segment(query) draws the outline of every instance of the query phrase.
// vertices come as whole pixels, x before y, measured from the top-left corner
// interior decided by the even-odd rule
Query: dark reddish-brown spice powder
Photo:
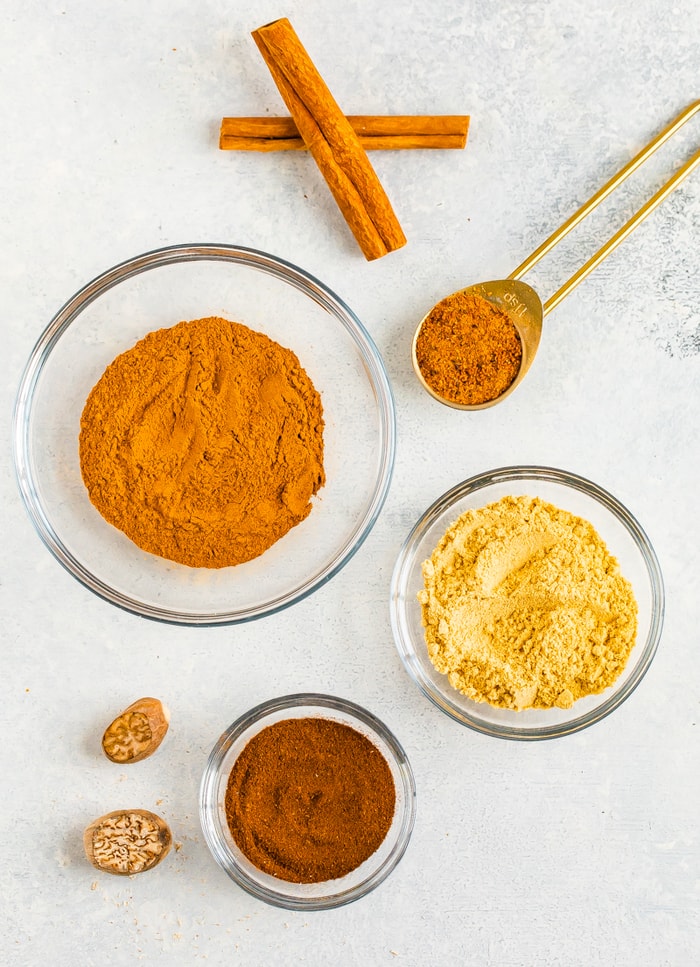
[[[225,799],[226,819],[234,840],[246,857],[258,868],[283,880],[301,883],[315,883],[341,877],[355,869],[379,848],[391,826],[395,810],[396,794],[392,773],[382,752],[365,736],[349,726],[334,720],[310,717],[283,720],[263,729],[249,741],[235,762],[229,777]]]
[[[467,291],[454,293],[436,305],[423,322],[416,341],[416,361],[426,383],[441,397],[453,403],[475,405],[492,401],[502,395],[513,382],[519,371],[522,358],[522,345],[516,328],[506,311],[476,293]]]

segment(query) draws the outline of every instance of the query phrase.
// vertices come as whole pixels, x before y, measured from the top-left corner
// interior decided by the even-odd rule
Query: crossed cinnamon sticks
[[[366,154],[368,148],[465,147],[469,118],[462,116],[430,117],[345,117],[286,17],[255,30],[252,35],[291,114],[291,118],[224,118],[221,125],[220,148],[245,150],[308,150],[314,158],[351,230],[368,261],[404,246],[406,239],[388,198]]]

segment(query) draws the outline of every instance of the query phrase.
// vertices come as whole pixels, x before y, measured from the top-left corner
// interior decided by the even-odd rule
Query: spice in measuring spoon
[[[544,304],[534,289],[520,278],[542,259],[555,245],[686,123],[700,108],[700,100],[692,103],[528,257],[507,279],[477,284],[461,290],[441,301],[421,321],[414,336],[412,354],[414,369],[425,388],[442,403],[459,409],[479,409],[494,405],[512,392],[526,375],[538,348],[544,316],[554,308],[616,248],[680,183],[700,162],[700,150],[696,151],[660,189]],[[492,304],[501,327],[486,325],[487,313],[483,305],[484,300]],[[515,336],[520,341],[521,357],[516,370]],[[461,307],[471,306],[471,312],[462,317]]]
[[[415,357],[423,379],[438,396],[456,404],[475,405],[486,403],[501,396],[513,382],[519,371],[522,358],[522,345],[517,329],[505,311],[476,292],[460,291],[444,299],[433,308],[421,326],[416,339]]]

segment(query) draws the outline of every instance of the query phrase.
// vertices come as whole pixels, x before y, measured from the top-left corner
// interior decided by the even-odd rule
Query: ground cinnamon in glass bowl
[[[225,318],[207,317],[152,331],[111,362],[89,395],[81,417],[80,448],[81,473],[92,502],[106,520],[146,551],[190,567],[220,568],[238,565],[258,557],[312,512],[312,499],[324,483],[322,402],[319,394],[294,352],[261,333]]]
[[[30,355],[17,394],[13,430],[15,468],[20,491],[33,525],[48,550],[83,586],[122,609],[156,620],[195,626],[224,625],[248,621],[286,608],[326,583],[349,561],[372,529],[388,493],[395,452],[395,410],[388,376],[374,342],[355,313],[323,283],[301,269],[270,254],[231,244],[174,245],[136,256],[105,271],[70,298],[50,322]],[[110,409],[109,393],[93,414],[91,440],[102,449],[98,472],[90,482],[94,503],[81,474],[79,436],[87,399],[110,365],[152,334],[163,330],[150,383],[153,404],[131,409],[128,366],[116,382],[125,390]],[[256,334],[255,373],[226,372],[227,352],[211,352],[199,337],[177,351],[189,361],[182,368],[167,350],[167,343],[187,336],[189,322],[217,318]],[[155,545],[145,550],[98,512],[96,503],[109,495],[125,445],[132,447],[130,465],[121,482],[122,491],[148,483],[135,497],[147,499],[149,517],[134,525],[128,496],[116,515],[139,540],[156,535]],[[281,365],[268,382],[260,357],[277,351],[271,343],[292,353],[299,362]],[[239,465],[236,452],[246,459],[247,496],[242,507],[230,499]],[[239,394],[257,385],[260,408],[250,413],[258,425],[247,427]],[[262,450],[267,458],[267,498],[256,480]],[[207,548],[199,538],[213,529],[222,531]],[[112,438],[113,418],[120,418],[121,441]],[[320,398],[305,390],[302,369]],[[104,416],[110,439],[101,440],[100,425]],[[284,466],[287,453],[294,455],[293,467]],[[238,548],[221,546],[243,537]],[[134,370],[132,381],[148,374]],[[164,546],[170,556],[153,553]],[[293,522],[285,533],[277,526]]]
[[[332,696],[301,694],[274,699],[253,709],[224,732],[211,753],[200,789],[200,816],[205,837],[217,862],[235,882],[253,895],[272,904],[292,909],[319,909],[339,906],[360,898],[380,884],[398,863],[410,839],[415,813],[415,786],[411,767],[397,739],[376,717],[358,705]]]

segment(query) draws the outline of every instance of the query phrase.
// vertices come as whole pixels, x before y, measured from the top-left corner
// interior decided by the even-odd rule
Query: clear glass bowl
[[[341,906],[362,897],[378,886],[398,864],[408,845],[415,820],[416,794],[413,772],[404,750],[389,729],[371,713],[356,704],[333,696],[307,693],[284,696],[268,701],[252,709],[231,725],[218,740],[209,757],[200,787],[200,820],[206,841],[216,861],[235,882],[250,894],[273,905],[296,910],[319,910]],[[383,754],[391,770],[396,790],[396,807],[392,825],[379,849],[355,870],[340,878],[316,884],[283,881],[260,870],[250,862],[237,846],[228,828],[224,805],[228,778],[235,762],[248,742],[261,730],[279,721],[307,717],[329,719],[350,726],[368,738]]]
[[[638,522],[618,500],[591,481],[567,472],[546,467],[524,466],[499,469],[470,478],[444,494],[420,518],[402,547],[392,577],[390,611],[395,642],[406,669],[419,688],[441,710],[464,725],[486,734],[509,739],[532,740],[553,738],[576,732],[601,720],[628,698],[648,669],[656,651],[662,628],[664,609],[664,589],[661,571],[652,545]],[[608,690],[577,700],[570,709],[528,709],[516,712],[473,701],[452,687],[431,663],[425,641],[421,609],[417,594],[423,587],[421,565],[432,553],[447,528],[466,510],[477,509],[505,497],[520,495],[538,497],[591,522],[619,562],[622,573],[632,584],[639,608],[637,640],[624,670]]]
[[[123,609],[154,619],[189,625],[214,625],[241,622],[275,612],[308,595],[338,572],[357,550],[374,525],[389,488],[395,452],[395,419],[393,399],[385,367],[371,338],[352,310],[323,284],[295,266],[262,252],[228,245],[187,245],[170,247],[140,255],[106,271],[71,298],[50,323],[34,349],[23,374],[15,407],[13,437],[16,473],[22,497],[39,536],[61,564],[89,589]],[[80,474],[78,451],[79,420],[88,393],[114,358],[152,330],[169,327],[182,320],[219,315],[261,331],[296,353],[320,393],[324,408],[326,485],[317,493],[312,513],[255,561],[219,570],[191,569],[144,552],[102,518],[90,502]]]

